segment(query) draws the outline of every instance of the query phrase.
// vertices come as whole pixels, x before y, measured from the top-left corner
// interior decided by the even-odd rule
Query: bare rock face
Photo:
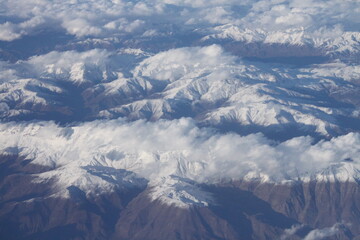
[[[89,197],[77,187],[68,187],[68,193],[70,198],[64,196],[64,198],[51,196],[54,192],[54,187],[51,181],[39,183],[34,183],[34,174],[45,170],[39,166],[17,166],[16,156],[8,157],[1,157],[1,164],[3,168],[2,179],[0,187],[1,196],[0,201],[0,239],[7,239],[108,239],[110,235],[114,230],[115,224],[121,211],[128,203],[133,198],[142,190],[140,189],[130,189],[99,196]],[[7,168],[7,172],[3,169]]]
[[[51,181],[35,182],[36,174],[52,169],[24,163],[24,159],[14,155],[1,157],[0,235],[1,239],[132,239],[185,239],[227,239],[301,239],[312,234],[316,236],[315,231],[323,231],[327,239],[356,239],[360,234],[360,190],[357,182],[295,182],[283,184],[248,182],[242,181],[218,185],[201,185],[200,188],[212,195],[214,202],[207,206],[195,206],[181,207],[158,200],[152,200],[149,196],[152,187],[143,188],[119,189],[107,194],[91,195],[74,186],[68,187],[67,196],[61,197],[53,194],[56,189]]]
[[[360,201],[358,200],[360,195],[358,182],[313,182],[299,182],[288,184],[251,183],[246,182],[236,183],[238,187],[252,191],[257,196],[270,204],[274,210],[287,216],[303,224],[306,224],[312,228],[325,228],[339,223],[343,224],[342,229],[338,231],[343,233],[340,237],[338,236],[333,239],[352,239],[360,234],[358,225],[360,225],[359,218]]]
[[[164,203],[157,201],[150,202],[147,196],[146,191],[135,198],[120,215],[120,217],[116,225],[116,231],[114,235],[114,239],[266,239],[270,237],[275,238],[280,235],[284,229],[289,228],[298,222],[274,211],[269,204],[255,196],[250,192],[232,188],[212,187],[205,187],[210,192],[216,196],[217,204],[207,207],[192,206],[188,208],[180,208],[173,205],[164,205]]]

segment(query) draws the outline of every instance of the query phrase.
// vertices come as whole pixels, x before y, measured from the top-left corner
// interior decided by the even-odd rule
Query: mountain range
[[[15,0],[0,2],[0,116],[0,238],[9,240],[82,239],[166,240],[171,239],[185,240],[202,239],[224,240],[275,239],[283,240],[360,239],[360,37],[358,16],[360,9],[359,1],[321,0],[232,1],[144,0],[33,1]]]

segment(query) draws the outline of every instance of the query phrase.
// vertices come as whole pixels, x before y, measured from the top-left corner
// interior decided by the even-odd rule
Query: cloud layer
[[[53,170],[40,174],[39,179],[55,178],[58,182],[58,186],[62,189],[69,186],[74,185],[88,192],[109,191],[115,186],[120,186],[126,181],[119,176],[117,171],[124,170],[135,173],[139,177],[147,179],[155,186],[169,184],[160,179],[166,179],[176,177],[183,178],[200,183],[216,183],[220,181],[243,179],[261,181],[278,181],[303,179],[305,181],[317,179],[323,181],[353,181],[360,176],[359,169],[360,135],[353,133],[326,141],[321,141],[313,146],[311,137],[298,137],[282,143],[274,143],[259,134],[244,136],[233,134],[219,134],[210,129],[199,129],[191,119],[152,122],[138,121],[127,123],[123,119],[118,120],[90,122],[71,127],[60,127],[51,122],[25,123],[4,123],[0,125],[1,140],[0,145],[1,152],[9,154],[13,153],[14,149],[18,149],[20,155],[32,160],[33,164],[51,166]],[[106,181],[97,174],[92,174],[97,171],[117,181]]]
[[[304,240],[319,240],[334,236],[335,234],[339,233],[341,228],[346,228],[347,224],[337,223],[333,225],[333,226],[320,229],[315,229],[309,232],[303,239]],[[296,233],[304,227],[304,225],[295,225],[290,228],[291,229],[286,229],[281,237],[281,240],[293,239],[292,238]]]
[[[124,38],[124,36],[140,38],[146,37],[163,36],[170,38],[173,34],[181,35],[195,32],[207,35],[216,32],[216,27],[223,25],[234,25],[242,31],[246,29],[256,29],[260,31],[285,33],[295,29],[303,29],[305,34],[309,35],[316,40],[320,38],[331,39],[335,38],[347,31],[355,31],[359,28],[360,22],[357,17],[360,12],[358,1],[342,1],[338,0],[332,1],[314,0],[300,1],[296,0],[282,1],[236,1],[231,0],[215,1],[194,1],[182,0],[152,1],[146,0],[138,1],[106,0],[97,1],[93,0],[87,1],[68,0],[64,1],[34,1],[14,0],[12,1],[3,1],[0,6],[3,11],[0,17],[0,41],[11,41],[36,32],[37,30],[46,28],[63,29],[68,33],[79,38],[90,37],[115,37]]]
[[[211,72],[217,69],[220,69],[225,66],[230,65],[235,65],[236,61],[236,57],[232,56],[225,52],[223,50],[219,45],[210,45],[210,46],[199,48],[201,47],[183,48],[175,49],[168,51],[162,52],[144,60],[134,69],[134,77],[145,77],[158,80],[172,82],[180,79],[186,76],[190,77],[191,73],[194,73],[194,77],[203,73]]]

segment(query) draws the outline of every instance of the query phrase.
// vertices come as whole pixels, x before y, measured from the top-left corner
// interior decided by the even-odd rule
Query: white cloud
[[[360,12],[360,6],[354,1],[324,1],[320,0],[308,1],[289,0],[257,1],[235,1],[231,0],[213,1],[195,0],[197,1],[179,0],[156,1],[144,0],[140,1],[104,0],[75,1],[71,0],[62,1],[58,0],[54,1],[45,0],[37,1],[14,0],[3,2],[1,6],[4,11],[3,19],[9,18],[8,23],[2,24],[0,28],[0,39],[10,41],[31,33],[34,29],[25,27],[25,25],[31,26],[54,27],[62,26],[67,32],[80,38],[91,36],[111,37],[115,35],[125,35],[133,32],[139,26],[121,27],[114,23],[121,21],[135,25],[140,23],[145,27],[137,33],[141,36],[148,29],[156,27],[159,33],[166,32],[169,24],[181,29],[185,25],[193,27],[187,27],[187,31],[200,30],[210,33],[218,24],[232,24],[242,29],[246,28],[270,31],[284,31],[294,28],[305,28],[310,33],[325,27],[330,29],[336,25],[341,25],[346,31],[358,29],[360,22],[357,17]],[[13,18],[22,19],[24,23],[12,22]],[[40,21],[35,19],[46,19],[46,21]]]
[[[22,22],[18,25],[21,29],[31,29],[36,27],[44,23],[45,23],[45,19],[40,16],[36,16],[26,21]]]
[[[336,224],[331,227],[321,229],[317,229],[313,230],[309,233],[308,233],[304,239],[305,240],[319,240],[324,239],[328,237],[330,237],[334,235],[339,232],[339,227],[342,225],[338,224]]]
[[[337,223],[333,225],[333,226],[320,229],[315,229],[309,232],[303,239],[304,240],[319,240],[334,236],[335,234],[339,233],[341,225],[342,226],[344,226],[344,224]],[[305,226],[302,224],[296,224],[298,225],[294,225],[290,228],[285,230],[280,239],[283,240],[292,239],[297,232]]]
[[[8,21],[4,22],[6,23],[0,24],[0,41],[12,41],[20,38],[24,35],[26,35],[30,33],[46,22],[45,19],[40,16],[36,16],[24,21],[17,24]]]
[[[175,49],[160,53],[152,57],[146,59],[137,66],[134,70],[134,75],[140,77],[149,77],[153,79],[162,80],[174,81],[193,71],[212,71],[216,68],[229,64],[231,64],[235,61],[235,57],[226,54],[220,46],[215,45],[205,47],[185,48]]]
[[[123,119],[108,121],[98,121],[85,123],[72,127],[60,127],[51,122],[27,123],[4,123],[0,125],[0,133],[2,137],[0,143],[0,148],[2,152],[12,147],[17,147],[21,149],[20,153],[35,164],[55,166],[56,170],[45,173],[39,177],[57,177],[59,186],[79,185],[81,188],[90,192],[96,188],[100,191],[102,183],[96,182],[96,176],[91,176],[83,169],[88,166],[127,170],[156,183],[159,179],[174,176],[185,178],[199,182],[208,182],[212,183],[222,180],[239,179],[243,178],[250,179],[281,181],[285,179],[296,179],[303,174],[308,175],[315,173],[335,164],[339,165],[359,167],[360,157],[360,135],[355,133],[350,134],[312,145],[312,139],[308,137],[299,137],[279,144],[275,144],[260,134],[251,135],[243,137],[235,134],[216,134],[210,129],[199,129],[193,120],[187,119],[168,121],[159,121],[154,123],[142,121],[126,123]],[[352,158],[354,162],[341,162],[347,158]],[[106,183],[105,190],[111,187],[111,183]],[[74,176],[73,171],[80,173]],[[355,176],[349,176],[348,180]]]
[[[71,34],[75,35],[79,37],[89,35],[95,36],[100,34],[101,33],[101,29],[97,27],[93,24],[89,22],[85,19],[81,18],[76,18],[78,19],[65,20],[63,21],[62,26]]]
[[[284,240],[291,239],[290,237],[294,236],[298,230],[299,230],[305,226],[300,224],[295,224],[297,225],[294,225],[290,228],[289,229],[285,229],[283,234],[281,235],[280,240]]]
[[[115,31],[119,31],[131,33],[137,30],[143,26],[145,22],[141,20],[138,19],[131,22],[124,18],[122,18],[115,21],[112,21],[106,24],[104,27],[111,30]]]
[[[89,80],[93,79],[99,81],[107,74],[109,62],[109,58],[111,53],[105,50],[94,49],[83,52],[70,51],[62,52],[58,52],[54,51],[44,55],[36,56],[30,58],[26,61],[20,61],[16,64],[26,69],[26,71],[19,71],[19,75],[23,77],[31,77],[40,78],[38,77],[57,79],[80,81]],[[98,74],[93,73],[87,76],[85,75],[89,68],[97,71],[100,73]],[[86,79],[88,77],[91,79]]]
[[[17,39],[21,37],[21,33],[18,33],[16,30],[16,25],[12,23],[8,22],[4,22],[6,23],[0,24],[0,40],[3,41],[11,41]]]
[[[280,24],[300,26],[307,26],[312,23],[312,20],[310,16],[306,14],[292,13],[290,13],[284,16],[280,16],[275,19],[275,23]]]

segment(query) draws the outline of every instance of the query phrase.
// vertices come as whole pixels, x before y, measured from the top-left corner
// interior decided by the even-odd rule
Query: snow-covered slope
[[[360,179],[360,170],[353,165],[351,160],[346,160],[342,163],[334,163],[325,169],[307,176],[301,177],[301,180],[307,182],[332,182],[330,183],[339,182],[350,182],[359,183]],[[347,161],[351,161],[351,162],[347,162]]]
[[[343,32],[339,29],[334,28],[331,32],[325,32],[320,30],[314,33],[302,27],[298,28],[290,28],[285,30],[269,31],[261,29],[254,29],[244,28],[231,24],[227,24],[216,27],[212,29],[213,33],[201,39],[205,42],[209,41],[213,42],[219,40],[233,41],[246,44],[255,43],[267,45],[278,44],[286,45],[291,53],[291,46],[304,46],[311,47],[316,50],[313,54],[310,52],[304,53],[310,55],[314,54],[323,55],[336,55],[338,58],[340,54],[350,54],[357,55],[360,51],[360,32]],[[293,57],[300,53],[294,52]]]
[[[344,129],[341,122],[337,120],[337,115],[348,116],[357,111],[358,107],[355,98],[348,104],[335,97],[338,92],[355,94],[359,90],[351,84],[356,81],[358,76],[347,77],[348,83],[343,81],[343,76],[332,77],[332,71],[335,76],[339,67],[328,65],[321,65],[317,68],[305,69],[292,69],[280,70],[278,65],[272,68],[244,61],[240,61],[224,53],[218,46],[214,45],[204,48],[184,49],[165,52],[147,59],[139,64],[134,71],[134,78],[149,79],[151,85],[154,80],[165,82],[166,87],[149,99],[143,99],[118,107],[106,109],[100,112],[101,116],[130,116],[134,118],[142,118],[155,119],[159,117],[167,118],[179,115],[192,116],[202,122],[212,125],[221,125],[225,123],[237,123],[247,126],[264,126],[293,124],[300,126],[315,126],[316,132],[326,135],[335,130]],[[357,66],[353,66],[349,72],[355,74]]]
[[[163,52],[150,57],[143,54],[120,52],[110,56],[108,52],[97,50],[81,53],[70,52],[49,54],[32,58],[25,62],[19,62],[9,66],[13,71],[11,76],[14,80],[2,83],[2,117],[5,121],[27,113],[36,115],[35,109],[31,107],[40,103],[51,105],[48,109],[62,113],[70,120],[73,113],[78,112],[74,120],[85,119],[127,117],[131,119],[142,119],[156,120],[161,118],[170,119],[182,117],[194,117],[200,125],[214,126],[225,130],[229,124],[238,126],[232,130],[243,132],[256,132],[264,130],[273,133],[289,126],[295,127],[299,132],[313,133],[329,136],[348,132],[357,129],[356,125],[347,122],[359,120],[359,102],[356,97],[359,92],[358,80],[359,76],[358,66],[338,62],[316,65],[306,68],[290,68],[283,65],[271,65],[245,61],[231,55],[216,44],[205,47],[183,48]],[[27,80],[21,78],[26,75],[34,76],[32,82],[39,82],[44,87],[31,87]],[[63,92],[72,97],[73,102],[59,96]],[[64,60],[53,60],[59,58]]]

